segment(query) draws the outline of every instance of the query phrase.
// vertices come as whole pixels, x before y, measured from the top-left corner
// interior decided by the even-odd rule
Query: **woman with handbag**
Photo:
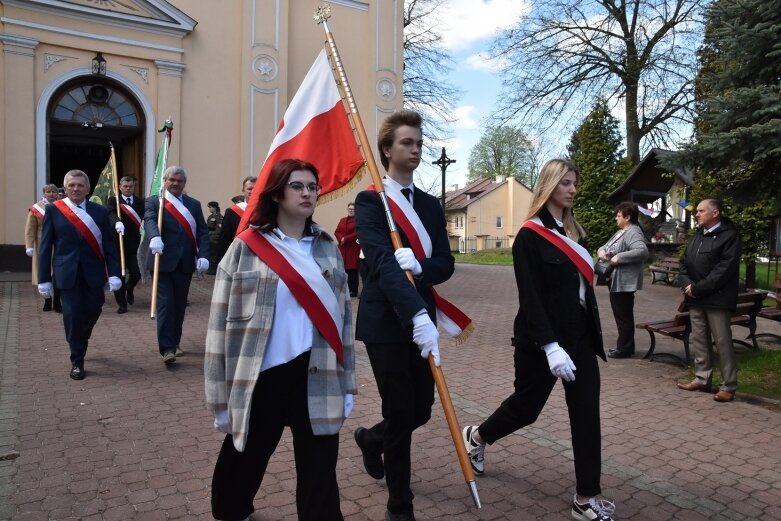
[[[609,275],[608,285],[611,305],[618,331],[616,346],[608,351],[609,358],[627,358],[632,356],[635,350],[634,333],[635,326],[633,312],[635,291],[642,289],[643,279],[643,262],[649,254],[643,232],[637,224],[639,213],[636,203],[622,202],[616,208],[616,222],[619,229],[598,251],[598,264],[608,262],[613,268]]]

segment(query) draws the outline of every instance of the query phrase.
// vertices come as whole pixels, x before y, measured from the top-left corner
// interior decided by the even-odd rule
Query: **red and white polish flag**
[[[360,178],[359,173],[365,162],[361,154],[331,69],[325,49],[322,49],[290,103],[281,122],[259,175],[248,205],[237,230],[237,234],[247,227],[247,222],[258,202],[272,168],[279,160],[292,158],[304,160],[315,165],[319,172],[319,182],[322,186],[319,202],[324,202],[323,196],[353,186]]]

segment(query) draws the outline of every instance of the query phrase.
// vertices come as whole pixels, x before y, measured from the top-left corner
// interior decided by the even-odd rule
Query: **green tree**
[[[749,202],[774,196],[776,200],[781,188],[781,178],[778,174],[778,165],[781,160],[781,42],[781,0],[718,0],[708,9],[704,45],[700,53],[701,70],[698,80],[698,113],[696,142],[683,148],[677,160],[719,179],[725,191],[738,200]]]
[[[488,127],[478,142],[471,150],[468,163],[468,180],[472,181],[483,178],[491,178],[499,176],[513,177],[531,188],[536,178],[535,166],[536,162],[535,147],[522,129],[507,125]]]
[[[771,216],[780,211],[781,183],[778,165],[781,160],[781,42],[781,0],[717,0],[707,10],[704,43],[699,53],[700,65],[696,91],[697,100],[696,141],[685,147],[671,160],[671,164],[686,165],[695,169],[693,200],[709,197],[721,197],[727,209],[725,213],[737,223],[743,238],[743,259],[747,266],[746,285],[755,286],[755,261],[758,254],[766,251]]]
[[[595,249],[605,243],[616,230],[614,206],[608,201],[607,197],[627,175],[631,166],[628,159],[623,158],[622,138],[619,132],[619,121],[611,114],[605,99],[600,99],[573,134],[568,147],[568,157],[578,168],[581,174],[574,211],[577,218],[587,232],[589,248]]]

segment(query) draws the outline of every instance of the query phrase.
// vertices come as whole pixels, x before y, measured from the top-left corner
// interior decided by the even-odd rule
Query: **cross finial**
[[[318,25],[326,21],[331,15],[331,6],[327,3],[323,3],[315,9],[314,20]]]

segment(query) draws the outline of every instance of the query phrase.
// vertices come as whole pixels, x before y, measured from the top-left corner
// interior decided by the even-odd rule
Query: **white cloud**
[[[507,64],[507,60],[504,58],[493,58],[485,53],[479,53],[468,56],[464,62],[464,65],[468,68],[479,71],[483,71],[493,73],[498,73],[502,71]]]
[[[450,50],[458,50],[467,49],[480,40],[492,37],[499,31],[513,26],[521,17],[527,15],[531,8],[529,0],[449,0],[443,4],[440,11],[436,12],[436,20],[431,20],[442,33],[444,47]]]
[[[477,107],[469,105],[463,105],[455,108],[453,112],[456,119],[457,119],[453,125],[454,128],[461,129],[474,129],[478,128],[478,121],[474,118],[474,114],[478,111]]]

